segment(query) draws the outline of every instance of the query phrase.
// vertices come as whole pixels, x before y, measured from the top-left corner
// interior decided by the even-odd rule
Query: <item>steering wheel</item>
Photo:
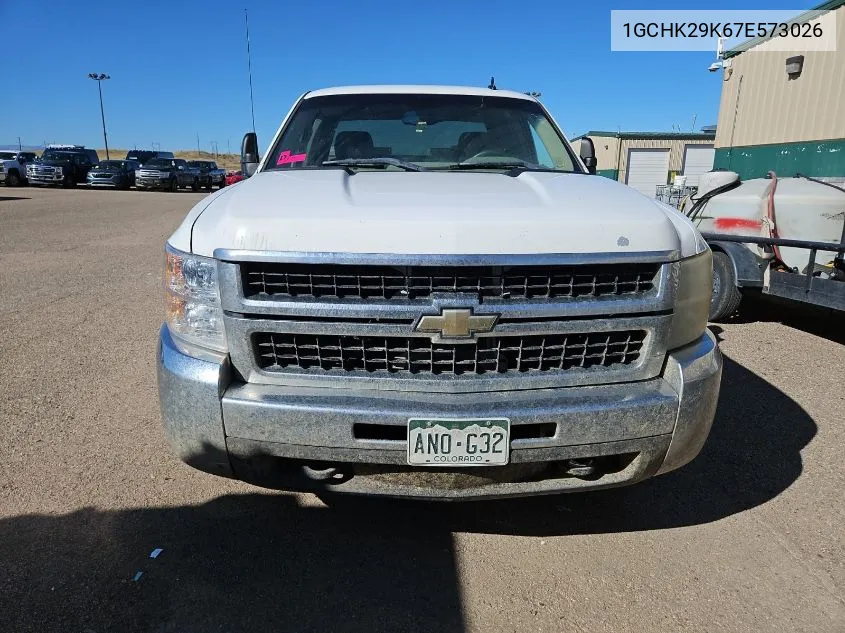
[[[484,158],[489,157],[501,157],[501,152],[497,150],[486,149],[488,150],[483,150],[461,161],[463,163],[467,163],[476,159]]]

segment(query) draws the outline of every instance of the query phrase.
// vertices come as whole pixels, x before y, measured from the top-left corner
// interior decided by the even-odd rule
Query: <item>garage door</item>
[[[682,174],[687,176],[686,183],[689,186],[698,186],[701,174],[711,171],[713,167],[715,151],[712,145],[687,145],[685,148]]]
[[[626,182],[630,186],[650,197],[655,197],[657,185],[667,184],[669,167],[669,149],[633,149],[629,149]]]

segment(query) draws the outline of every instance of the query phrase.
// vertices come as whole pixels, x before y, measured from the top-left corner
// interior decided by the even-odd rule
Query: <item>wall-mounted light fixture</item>
[[[786,58],[786,72],[789,79],[797,79],[801,74],[803,69],[804,59],[806,58],[802,55]]]

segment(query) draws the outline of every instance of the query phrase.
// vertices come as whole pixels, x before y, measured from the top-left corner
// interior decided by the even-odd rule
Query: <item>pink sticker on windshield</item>
[[[276,165],[283,165],[295,163],[299,162],[303,162],[306,160],[307,154],[304,153],[300,154],[291,154],[291,150],[285,150],[281,152],[278,158]]]

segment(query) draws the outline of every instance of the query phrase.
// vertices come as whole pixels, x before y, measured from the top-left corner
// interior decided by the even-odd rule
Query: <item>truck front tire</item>
[[[170,191],[174,193],[178,192],[178,182],[176,178],[172,178],[170,182],[170,188],[169,186]]]
[[[719,251],[713,251],[713,293],[711,301],[709,317],[710,321],[719,321],[725,319],[736,311],[742,299],[742,294],[738,287],[733,265],[729,255]]]
[[[20,185],[21,181],[17,170],[12,170],[7,173],[6,178],[5,184],[9,187],[16,187]]]

